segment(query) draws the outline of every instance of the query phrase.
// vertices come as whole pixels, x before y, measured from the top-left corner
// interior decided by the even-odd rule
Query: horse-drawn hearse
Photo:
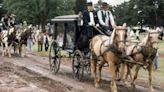
[[[70,57],[72,60],[72,66],[74,78],[81,80],[84,73],[84,71],[85,69],[87,73],[90,73],[90,67],[89,58],[84,60],[84,55],[82,51],[78,50],[77,46],[76,45],[81,32],[81,26],[79,24],[80,20],[78,15],[68,15],[64,16],[60,16],[56,17],[50,21],[53,23],[54,27],[54,40],[51,45],[50,47],[49,56],[49,60],[50,68],[55,74],[59,71],[60,67],[61,59],[63,57],[62,50],[66,51],[69,55],[69,59]]]
[[[78,49],[77,44],[79,41],[80,34],[82,30],[81,27],[79,17],[78,15],[68,15],[64,16],[59,16],[52,19],[51,20],[54,26],[54,39],[50,47],[49,56],[49,60],[50,70],[56,74],[59,71],[61,62],[63,57],[63,50],[69,53],[69,58],[71,58],[72,62],[73,75],[75,79],[80,80],[82,79],[85,72],[87,73],[91,73],[91,69],[93,74],[95,85],[97,88],[100,84],[101,80],[101,71],[103,66],[107,63],[109,71],[111,75],[111,84],[112,92],[118,92],[117,89],[116,82],[115,82],[117,74],[121,74],[121,80],[125,80],[124,76],[128,77],[129,75],[132,80],[131,84],[134,86],[134,81],[136,80],[140,67],[143,67],[147,69],[149,73],[149,86],[151,91],[153,91],[152,84],[152,74],[151,76],[152,70],[152,66],[154,57],[155,57],[158,40],[159,33],[155,30],[150,29],[148,33],[146,35],[141,42],[132,42],[127,40],[126,37],[128,36],[126,31],[127,29],[125,24],[122,26],[117,26],[113,31],[111,35],[112,36],[102,35],[102,34],[94,36],[90,41],[90,51],[91,55],[87,58],[82,50]],[[131,69],[133,66],[137,66],[135,68],[134,75],[131,74]],[[99,31],[101,31],[96,28],[97,27],[94,28],[98,30]],[[121,70],[120,72],[118,71]]]

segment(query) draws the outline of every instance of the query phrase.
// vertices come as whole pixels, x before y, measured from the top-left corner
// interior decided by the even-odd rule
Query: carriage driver
[[[95,30],[93,26],[99,26],[97,14],[98,13],[94,10],[93,3],[89,0],[87,2],[87,11],[86,9],[83,13],[83,19],[84,33],[86,36],[88,40],[87,41],[85,44],[87,44],[87,48],[84,48],[84,53],[87,52],[89,52],[89,39],[91,39],[94,35],[98,34],[97,30]]]
[[[87,10],[83,12],[83,16],[84,26],[88,37],[91,38],[95,35],[97,31],[92,27],[95,26],[99,26],[98,20],[97,13],[94,9],[93,4],[92,2],[88,0],[87,5]]]
[[[101,9],[98,11],[97,16],[98,14],[98,18],[100,25],[101,30],[106,34],[109,35],[111,34],[111,32],[116,26],[113,16],[110,10],[109,9],[109,5],[105,2],[103,2],[101,6]]]

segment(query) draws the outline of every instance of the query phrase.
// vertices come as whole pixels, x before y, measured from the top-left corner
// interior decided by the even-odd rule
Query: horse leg
[[[134,83],[138,76],[138,71],[139,73],[140,66],[136,65],[135,74],[132,80],[131,84],[134,89],[135,87],[135,83]]]
[[[10,58],[11,56],[11,49],[12,45],[11,43],[8,47],[8,54]]]
[[[152,92],[154,92],[155,91],[152,85],[152,72],[153,64],[151,63],[148,68],[149,78],[149,90]]]
[[[126,71],[125,73],[126,64],[121,64],[121,66],[120,77],[123,82],[125,81],[125,77]]]
[[[94,59],[92,59],[91,62],[91,66],[93,70],[92,71],[92,76],[94,77],[94,81],[95,87],[99,87],[100,86],[96,84],[98,84],[97,81],[97,76],[96,78],[97,72],[96,73],[97,68],[96,70],[97,65],[97,61]]]
[[[101,74],[102,68],[104,64],[104,61],[100,61],[102,62],[98,65],[98,72],[99,70],[98,74],[98,78],[96,84],[97,82],[97,86],[100,86],[101,79],[102,81]]]
[[[125,77],[125,82],[124,82],[127,87],[131,87],[130,83],[126,80],[128,80],[128,76],[129,76],[131,81],[132,79],[131,68],[129,64],[126,64],[126,67],[127,71]]]
[[[21,50],[22,49],[21,57],[25,57],[26,55],[26,47],[23,43]]]
[[[5,42],[4,54],[5,55],[7,55],[8,49],[8,42]]]
[[[22,47],[20,43],[18,47],[19,51],[19,54],[21,57],[22,53]]]
[[[109,71],[112,76],[111,82],[111,86],[112,92],[118,92],[115,80],[116,78],[116,71],[115,73],[116,68],[114,63],[112,62],[110,62],[109,65]]]
[[[4,56],[5,52],[5,48],[3,43],[1,43],[2,49],[2,56]]]
[[[40,52],[40,45],[38,41],[38,52]]]
[[[129,72],[128,64],[121,64],[121,73],[120,71],[121,77],[120,75],[121,80],[123,83],[123,85],[129,86],[129,82],[128,84],[127,80]]]

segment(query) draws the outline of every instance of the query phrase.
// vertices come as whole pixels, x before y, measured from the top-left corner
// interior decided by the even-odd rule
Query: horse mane
[[[148,33],[144,39],[142,41],[142,45],[146,46],[145,45],[147,44],[149,37],[150,34]]]
[[[115,35],[116,29],[114,29],[111,35],[110,45],[111,44],[113,44]]]

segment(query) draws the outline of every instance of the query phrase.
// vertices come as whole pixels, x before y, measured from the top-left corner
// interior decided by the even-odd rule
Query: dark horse
[[[27,45],[27,40],[31,35],[32,37],[32,32],[33,34],[32,30],[34,29],[31,28],[29,28],[25,30],[20,36],[19,45],[18,43],[19,52],[19,56],[20,54],[23,58],[24,57],[26,52],[25,53],[25,48]],[[23,53],[22,52],[24,52],[24,56]]]

